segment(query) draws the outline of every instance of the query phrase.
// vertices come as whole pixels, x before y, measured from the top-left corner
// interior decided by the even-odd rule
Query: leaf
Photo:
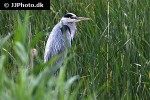
[[[0,40],[0,50],[3,46],[8,40],[12,35],[13,34],[8,34],[7,36],[1,39]]]
[[[27,51],[26,51],[24,46],[19,42],[16,42],[14,48],[15,51],[18,56],[22,62],[24,64],[28,64],[29,61],[27,60],[29,60]]]

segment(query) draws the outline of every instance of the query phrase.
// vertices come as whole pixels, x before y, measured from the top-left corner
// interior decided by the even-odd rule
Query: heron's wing
[[[48,39],[45,50],[44,58],[44,62],[46,62],[53,57],[53,56],[58,55],[66,50],[66,42],[64,41],[66,41],[64,36],[64,32],[66,33],[67,35],[67,33],[70,34],[70,30],[67,28],[63,28],[64,31],[61,30],[63,29],[61,28],[54,28],[51,33]],[[64,58],[59,58],[62,59]]]

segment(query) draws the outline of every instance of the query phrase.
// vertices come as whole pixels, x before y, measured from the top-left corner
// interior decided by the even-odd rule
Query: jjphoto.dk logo
[[[44,7],[44,4],[40,2],[39,2],[36,4],[27,3],[25,4],[21,2],[19,3],[10,3],[10,4],[8,3],[4,3],[4,7],[6,8],[11,7],[13,8],[18,7]]]

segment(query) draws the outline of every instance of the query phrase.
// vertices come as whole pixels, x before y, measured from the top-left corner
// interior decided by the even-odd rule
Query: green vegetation
[[[116,100],[150,100],[150,0],[78,0],[51,0],[51,10],[43,11],[0,11],[0,100],[56,100],[58,99],[63,100],[97,100],[105,100],[109,99]],[[69,53],[64,62],[63,68],[61,68],[59,76],[55,77],[53,74],[56,67],[51,67],[51,63],[59,57],[56,57],[46,64],[43,63],[43,58],[45,46],[49,33],[55,25],[66,12],[72,12],[79,16],[83,16],[92,18],[92,20],[78,23],[78,30],[74,40],[72,48],[68,51]],[[30,51],[32,48],[36,48],[39,53],[35,56],[31,56]]]

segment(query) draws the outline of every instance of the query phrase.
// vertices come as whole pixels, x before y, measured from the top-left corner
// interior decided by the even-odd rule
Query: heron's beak
[[[91,20],[91,18],[81,17],[77,17],[78,21],[89,20]]]

